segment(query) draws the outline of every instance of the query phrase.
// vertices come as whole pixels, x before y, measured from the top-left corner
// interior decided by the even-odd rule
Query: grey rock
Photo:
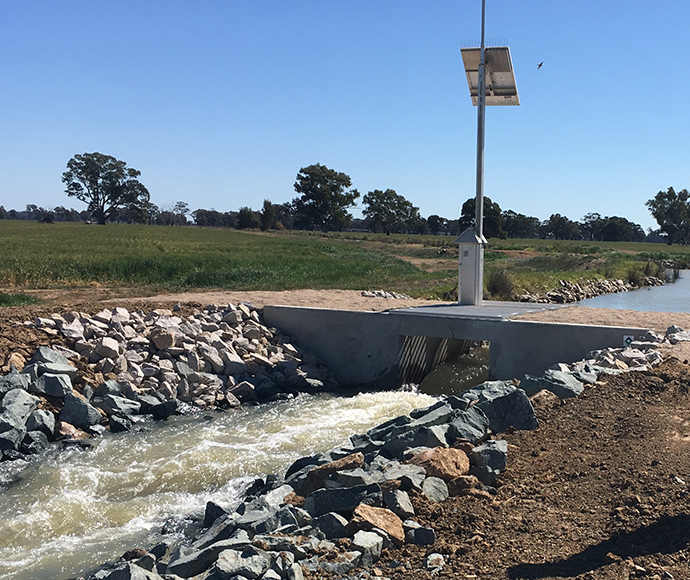
[[[125,397],[109,394],[102,398],[92,400],[93,405],[101,409],[108,415],[135,415],[139,413],[141,405],[138,401],[131,400]]]
[[[249,542],[249,536],[245,530],[237,530],[236,518],[239,516],[233,515],[222,515],[215,520],[208,530],[207,530],[193,542],[191,547],[196,550],[201,550],[215,543],[231,538],[246,538]]]
[[[222,552],[232,549],[242,549],[249,544],[250,540],[245,531],[238,530],[233,536],[216,542],[202,549],[197,550],[193,549],[179,550],[171,559],[166,569],[167,574],[174,574],[186,578],[197,575],[210,568]]]
[[[350,487],[362,485],[368,485],[379,482],[381,477],[374,473],[368,472],[361,468],[346,470],[342,470],[329,475],[325,482],[325,488],[335,488]]]
[[[94,389],[93,396],[96,397],[104,397],[108,395],[113,395],[118,396],[122,394],[122,386],[117,381],[113,380],[106,380]]]
[[[25,426],[19,427],[10,427],[1,432],[0,433],[0,451],[10,451],[17,450],[27,432]],[[4,424],[0,423],[0,428],[5,428]]]
[[[18,388],[8,391],[0,402],[0,433],[13,428],[23,428],[28,418],[38,405],[39,399],[31,395],[23,389]]]
[[[330,512],[336,512],[348,518],[360,502],[373,506],[382,506],[382,494],[380,486],[376,484],[364,486],[358,486],[342,489],[321,489],[314,492],[305,498],[304,509],[313,517],[317,517]]]
[[[116,359],[119,355],[119,345],[118,341],[113,338],[105,336],[99,340],[95,349],[95,352],[102,356],[106,358],[112,359]]]
[[[50,362],[46,363],[36,363],[36,373],[37,377],[45,373],[60,374],[68,375],[72,379],[77,377],[79,372],[77,368],[68,363]]]
[[[325,514],[324,514],[313,520],[313,524],[320,530],[322,531],[327,539],[335,539],[343,537],[346,535],[346,527],[348,524],[348,520],[342,516],[334,512],[330,512]]]
[[[100,412],[93,406],[76,395],[70,393],[65,396],[65,403],[59,415],[59,420],[66,422],[80,429],[84,429],[100,423],[102,419]]]
[[[320,561],[317,567],[336,576],[341,576],[350,572],[358,566],[362,555],[360,551],[350,551],[338,554],[335,560]]]
[[[363,567],[372,567],[380,558],[383,547],[383,538],[374,532],[362,531],[357,531],[351,543],[351,548],[362,553],[359,565]]]
[[[366,435],[372,440],[377,440],[384,441],[393,431],[398,429],[403,426],[413,421],[410,416],[403,415],[385,422],[367,431]]]
[[[112,433],[116,433],[127,432],[131,430],[133,426],[133,422],[127,417],[114,415],[109,416],[109,428]]]
[[[20,374],[13,366],[12,369],[7,375],[0,377],[0,400],[8,392],[15,389],[20,389],[27,390],[30,383],[30,377],[26,374]]]
[[[429,500],[436,502],[443,502],[448,498],[449,494],[447,485],[445,481],[436,477],[427,477],[422,484],[422,492]]]
[[[254,385],[253,385],[247,381],[243,381],[228,389],[240,402],[244,403],[252,401],[257,401],[257,397]]]
[[[389,437],[394,437],[402,433],[421,427],[430,427],[438,425],[444,425],[448,423],[454,410],[449,403],[438,404],[431,406],[429,411],[423,414],[408,424],[400,426],[395,429],[390,433]]]
[[[424,560],[424,567],[429,571],[433,573],[437,572],[441,570],[445,564],[444,556],[438,553],[433,553],[426,556]]]
[[[28,455],[41,453],[49,447],[49,442],[47,437],[42,431],[28,431],[24,437],[19,447],[20,452]]]
[[[177,414],[179,410],[179,403],[176,399],[172,399],[167,401],[162,402],[150,408],[148,411],[153,417],[156,420],[163,420],[174,414]]]
[[[28,431],[42,431],[51,441],[54,437],[56,423],[54,414],[48,411],[40,409],[36,409],[31,414],[27,420],[26,427]]]
[[[72,384],[69,375],[61,374],[43,373],[36,381],[30,385],[29,392],[56,397],[63,397],[68,393],[72,393]]]
[[[419,427],[411,431],[407,431],[395,437],[391,437],[383,446],[381,450],[393,457],[400,457],[407,448],[423,446],[429,447],[446,446],[446,434],[448,431],[448,425],[437,425],[429,427]]]
[[[36,351],[30,360],[30,363],[58,363],[68,365],[70,364],[68,359],[63,355],[54,350],[53,348],[45,346],[40,346]]]
[[[407,492],[398,489],[394,489],[384,493],[383,497],[385,506],[403,520],[413,517],[415,514],[414,508],[407,493]]]
[[[520,388],[526,392],[527,396],[532,396],[541,390],[545,389],[555,394],[561,399],[571,398],[577,396],[583,392],[584,388],[583,384],[571,374],[548,369],[541,378],[526,374],[520,384]]]
[[[518,430],[532,430],[539,426],[531,403],[525,392],[517,388],[507,381],[490,381],[482,384],[463,393],[462,398],[469,399],[476,398],[476,406],[482,410],[489,421],[489,425],[492,432],[497,433],[504,431],[511,426]]]
[[[89,577],[89,580],[163,580],[163,577],[152,571],[147,570],[131,562],[125,563],[118,563],[115,568],[108,570],[102,570]]]
[[[236,520],[236,525],[240,528],[244,529],[252,536],[259,534],[265,534],[276,530],[281,527],[288,525],[293,525],[296,530],[299,526],[294,515],[288,507],[284,507],[278,510],[265,512],[260,510],[246,512]]]
[[[436,534],[433,528],[421,526],[409,529],[405,533],[405,539],[406,543],[417,545],[433,545],[436,540]]]
[[[409,464],[402,464],[396,461],[390,461],[385,463],[381,469],[381,473],[382,481],[401,480],[401,488],[405,491],[412,489],[421,490],[422,483],[426,476],[426,470],[420,466]]]
[[[247,546],[241,551],[229,549],[221,552],[214,566],[213,570],[220,573],[219,578],[231,578],[235,576],[243,577],[252,580],[260,578],[269,568],[271,564],[271,558],[267,553],[253,546]]]
[[[228,515],[230,512],[221,506],[212,501],[208,501],[206,505],[205,510],[203,524],[205,528],[209,528],[216,520],[222,516]]]
[[[508,451],[507,442],[503,440],[490,440],[482,445],[475,447],[470,455],[470,459],[472,466],[470,470],[470,474],[475,475],[482,483],[492,486],[494,485],[499,475],[506,469],[507,463],[507,453]]]
[[[447,435],[447,441],[450,444],[459,439],[466,439],[473,443],[483,441],[488,435],[489,425],[489,421],[484,412],[475,405],[466,410],[456,409],[451,418]]]

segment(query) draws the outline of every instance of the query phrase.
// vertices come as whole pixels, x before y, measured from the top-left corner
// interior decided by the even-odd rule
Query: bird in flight
[[[537,66],[538,69],[541,69],[544,63],[542,62],[544,61],[540,62]]]

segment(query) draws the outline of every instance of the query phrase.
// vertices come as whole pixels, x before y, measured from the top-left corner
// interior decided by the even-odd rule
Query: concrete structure
[[[641,336],[648,329],[530,322],[509,319],[519,313],[558,306],[499,302],[484,302],[483,306],[438,305],[378,312],[363,312],[280,306],[265,306],[263,316],[266,323],[297,337],[301,346],[317,354],[327,366],[336,372],[347,386],[375,385],[380,388],[394,388],[398,386],[398,370],[402,340],[407,336],[419,336],[490,341],[489,375],[493,379],[521,378],[525,373],[538,375],[557,362],[568,363],[583,359],[590,350],[611,347],[622,347],[626,336]]]

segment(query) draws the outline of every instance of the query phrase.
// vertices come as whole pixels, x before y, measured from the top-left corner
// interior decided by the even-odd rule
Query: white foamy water
[[[156,540],[162,526],[170,517],[203,512],[207,501],[233,505],[239,501],[246,476],[282,472],[298,457],[329,449],[345,442],[351,433],[362,432],[388,419],[430,404],[434,399],[426,395],[407,392],[364,393],[350,398],[302,395],[290,401],[238,409],[230,412],[172,418],[162,423],[144,423],[142,432],[103,436],[89,452],[73,449],[60,452],[52,451],[38,460],[27,464],[20,462],[0,464],[0,484],[16,481],[0,494],[0,579],[27,580],[66,579],[80,574],[135,547],[150,547]]]

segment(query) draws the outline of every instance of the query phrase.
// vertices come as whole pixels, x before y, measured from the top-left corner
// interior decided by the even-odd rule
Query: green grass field
[[[221,288],[231,290],[281,290],[302,288],[385,289],[409,294],[416,297],[450,297],[457,282],[457,249],[452,236],[421,236],[354,233],[287,232],[267,234],[226,229],[109,224],[105,226],[71,223],[46,224],[26,221],[0,220],[0,284],[6,291],[0,305],[30,300],[12,293],[31,288],[76,287],[95,284],[134,287],[155,291],[191,288]],[[680,259],[686,268],[690,263],[690,248],[649,244],[540,240],[505,240],[491,239],[485,253],[485,280],[495,270],[505,271],[511,278],[516,293],[523,291],[544,292],[557,286],[561,279],[575,281],[596,278],[627,278],[644,269],[648,261],[666,258]]]
[[[213,287],[238,290],[313,288],[355,288],[387,287],[393,290],[435,278],[410,264],[382,252],[366,250],[353,243],[305,236],[278,237],[221,229],[110,224],[102,226],[73,223],[48,224],[0,219],[0,285],[33,288],[91,284],[136,285],[170,289]]]

